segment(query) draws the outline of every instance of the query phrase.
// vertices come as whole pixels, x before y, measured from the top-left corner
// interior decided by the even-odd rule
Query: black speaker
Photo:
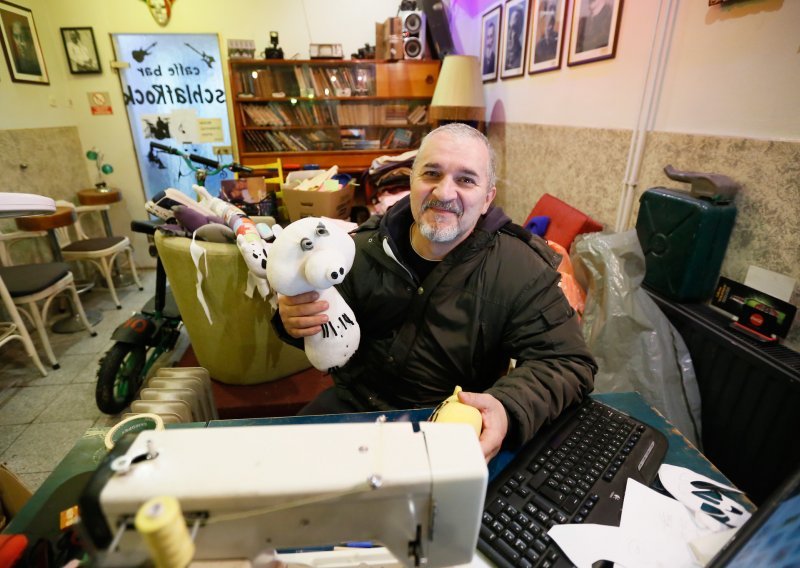
[[[423,12],[419,10],[412,10],[408,11],[400,11],[398,15],[401,21],[404,52],[404,59],[422,59],[424,55],[426,34],[425,16]]]
[[[445,6],[443,0],[422,0],[422,8],[425,15],[429,35],[430,45],[435,54],[438,59],[444,59],[445,56],[451,54],[455,51],[451,34]]]

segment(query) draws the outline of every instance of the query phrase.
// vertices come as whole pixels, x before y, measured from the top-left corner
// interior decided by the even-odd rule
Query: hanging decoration
[[[152,16],[158,25],[164,27],[169,23],[171,15],[171,10],[172,4],[177,0],[141,0],[146,3]]]

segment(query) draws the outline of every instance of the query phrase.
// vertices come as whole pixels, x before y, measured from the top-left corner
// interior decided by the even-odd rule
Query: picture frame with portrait
[[[31,10],[4,0],[0,0],[0,34],[2,38],[2,44],[12,81],[48,85],[49,80],[38,35]]]
[[[623,0],[574,0],[572,10],[568,62],[569,66],[577,65],[615,57],[623,4]]]
[[[67,58],[69,69],[72,74],[97,74],[102,72],[99,56],[92,27],[62,27],[60,29],[65,51]]]
[[[498,76],[501,29],[502,17],[502,5],[500,3],[483,14],[482,19],[480,51],[481,69],[481,74],[483,82],[488,82],[497,80]]]
[[[528,18],[528,0],[506,0],[504,12],[502,51],[503,55],[500,71],[500,76],[504,79],[523,75],[525,70]]]
[[[566,30],[567,0],[532,0],[531,12],[528,66],[528,74],[534,74],[559,69],[561,65],[564,39]]]

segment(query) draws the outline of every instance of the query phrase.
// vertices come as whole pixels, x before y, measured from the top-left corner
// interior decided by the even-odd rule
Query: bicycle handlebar
[[[155,142],[150,142],[150,146],[151,150],[156,149],[163,151],[170,154],[179,156],[185,159],[214,169],[221,170],[227,168],[234,172],[247,173],[252,173],[252,169],[234,162],[228,165],[222,165],[217,161],[194,154],[189,154],[177,149]]]

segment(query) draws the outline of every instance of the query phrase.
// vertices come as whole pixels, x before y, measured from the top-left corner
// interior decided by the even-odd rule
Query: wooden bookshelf
[[[440,60],[376,61],[372,60],[278,60],[232,59],[228,63],[238,148],[238,160],[249,167],[269,163],[279,157],[288,167],[315,164],[324,169],[337,164],[342,171],[360,172],[368,168],[374,159],[383,155],[399,154],[416,147],[429,129],[428,109],[439,73]]]

